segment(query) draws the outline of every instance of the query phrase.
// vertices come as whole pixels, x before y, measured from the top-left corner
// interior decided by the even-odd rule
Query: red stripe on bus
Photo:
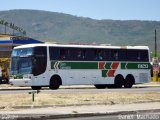
[[[109,70],[108,73],[108,77],[114,77],[115,70]]]
[[[105,62],[99,62],[99,69],[105,69]]]
[[[112,65],[112,69],[117,69],[119,65],[119,62],[113,62]]]

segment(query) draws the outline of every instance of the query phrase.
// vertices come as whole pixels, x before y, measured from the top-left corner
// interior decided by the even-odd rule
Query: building
[[[12,49],[16,46],[26,44],[40,43],[44,43],[42,42],[41,41],[26,37],[20,36],[15,36],[4,34],[0,34],[0,70],[2,71],[0,71],[2,74],[2,80],[1,78],[0,83],[4,83],[8,82],[9,74],[10,65],[10,61]]]

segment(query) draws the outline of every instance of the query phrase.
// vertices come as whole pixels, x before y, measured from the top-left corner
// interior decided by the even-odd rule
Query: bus
[[[50,44],[47,43],[43,44],[34,44],[22,45],[14,48],[12,52],[11,59],[10,84],[17,86],[30,86],[32,89],[37,90],[41,89],[41,87],[48,87],[53,90],[57,89],[62,85],[94,85],[98,89],[103,89],[107,87],[110,88],[122,88],[123,86],[126,88],[131,88],[135,84],[145,83],[151,81],[150,70],[151,67],[150,62],[150,52],[148,46],[115,46],[95,45],[57,44]]]

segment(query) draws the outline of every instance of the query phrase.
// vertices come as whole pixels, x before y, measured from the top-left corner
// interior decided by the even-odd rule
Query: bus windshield
[[[24,56],[28,56],[33,55],[33,48],[23,48],[19,49],[14,49],[12,53],[12,57],[21,56],[21,57]]]
[[[35,76],[41,74],[46,70],[47,60],[47,51],[46,47],[36,47],[32,48],[27,48],[13,49],[12,53],[11,68],[11,75],[22,74],[20,75],[29,74],[34,74]]]
[[[33,60],[32,57],[13,57],[12,60],[11,73],[12,75],[19,74],[31,74],[32,70],[32,66],[34,65],[32,65],[33,61],[32,63]]]
[[[12,75],[17,74],[31,74],[32,70],[33,62],[32,63],[33,59],[33,55],[32,57],[33,53],[33,49],[31,48],[22,48],[20,49],[14,49],[12,53],[12,58],[11,73]]]

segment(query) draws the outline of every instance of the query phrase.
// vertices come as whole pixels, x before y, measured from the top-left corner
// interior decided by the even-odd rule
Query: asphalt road
[[[115,92],[127,92],[125,93],[130,92],[132,93],[137,92],[160,92],[160,87],[142,87],[138,88],[133,88],[125,89],[127,88],[115,89],[103,89],[87,88],[62,88],[57,90],[43,89],[39,91],[42,93],[52,93],[50,94],[54,93],[52,94],[57,93],[100,93]],[[0,94],[17,94],[28,93],[32,91],[36,91],[37,90],[33,90],[29,88],[24,88],[26,89],[22,88],[23,89],[19,88],[17,89],[0,89]]]

